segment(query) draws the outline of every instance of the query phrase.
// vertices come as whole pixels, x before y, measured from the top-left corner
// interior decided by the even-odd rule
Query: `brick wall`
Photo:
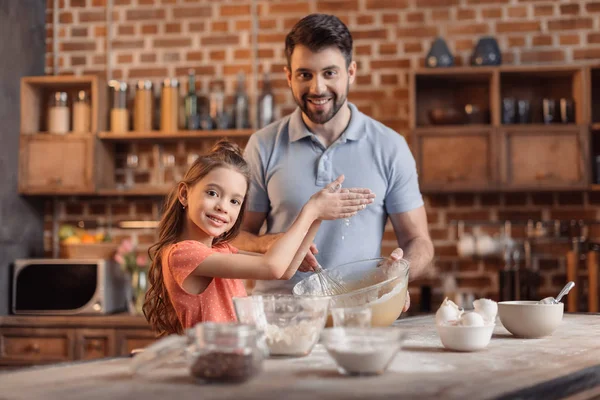
[[[355,40],[355,58],[359,65],[357,82],[351,90],[350,99],[366,113],[404,134],[408,125],[408,71],[421,65],[432,41],[438,34],[445,38],[455,56],[457,65],[465,65],[478,38],[483,35],[493,35],[498,39],[506,65],[557,62],[576,62],[600,58],[600,1],[574,0],[255,0],[256,14],[252,14],[252,0],[113,0],[110,9],[108,0],[48,0],[46,72],[62,74],[98,73],[129,81],[146,78],[157,81],[166,76],[184,77],[189,68],[194,68],[200,76],[200,91],[206,91],[211,80],[224,80],[228,94],[233,94],[236,73],[241,70],[251,74],[253,62],[272,71],[279,116],[288,114],[294,105],[282,69],[284,64],[283,41],[286,33],[298,19],[310,12],[336,13],[350,27]],[[437,286],[440,273],[449,272],[455,274],[461,287],[475,291],[476,296],[495,295],[497,270],[501,264],[498,260],[460,260],[456,255],[456,229],[448,224],[451,219],[548,219],[597,218],[599,200],[595,193],[513,193],[479,195],[471,194],[427,196],[431,232],[435,241],[437,256],[433,284]],[[159,199],[143,200],[154,204],[152,213],[139,213],[137,200],[115,199],[107,206],[102,199],[74,199],[61,200],[59,206],[61,219],[91,221],[106,218],[107,207],[119,209],[110,215],[158,217],[155,212]],[[564,248],[554,254],[546,254],[537,261],[543,274],[542,294],[551,293],[564,279]],[[55,37],[53,24],[53,1],[58,1],[58,29]],[[259,28],[257,49],[252,46],[252,25],[255,21]],[[394,246],[393,234],[388,230],[384,244],[384,253]],[[58,49],[58,70],[53,71],[54,43]],[[256,94],[255,79],[249,79],[249,93]]]

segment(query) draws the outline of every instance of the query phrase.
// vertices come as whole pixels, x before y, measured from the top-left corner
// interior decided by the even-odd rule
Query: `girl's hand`
[[[349,218],[355,215],[361,210],[365,209],[367,205],[372,203],[376,195],[368,189],[356,188],[350,189],[341,189],[341,185],[344,180],[344,176],[342,175],[323,189],[313,195],[307,204],[315,213],[316,219],[329,220],[344,218]]]

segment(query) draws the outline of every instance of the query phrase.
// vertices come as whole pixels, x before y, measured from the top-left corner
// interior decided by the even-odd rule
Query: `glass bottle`
[[[137,82],[134,103],[134,131],[143,132],[151,131],[153,127],[154,102],[153,89],[153,85],[151,81],[147,80],[141,80]]]
[[[188,92],[185,98],[185,119],[186,129],[191,130],[198,130],[200,127],[200,117],[198,105],[198,97],[196,93],[195,73],[193,69],[190,68],[188,78]]]
[[[89,95],[85,90],[81,90],[77,92],[77,97],[73,105],[73,131],[79,133],[87,133],[91,131],[90,108],[90,102]]]
[[[68,96],[66,92],[55,92],[50,99],[48,113],[48,132],[55,134],[64,134],[69,132],[70,118],[70,111],[68,105]]]
[[[258,102],[258,127],[262,128],[273,122],[274,118],[274,97],[272,92],[269,74],[265,71],[263,79],[263,84],[260,96]]]
[[[249,100],[246,91],[245,75],[244,72],[239,72],[238,77],[237,88],[235,98],[235,129],[246,129],[250,127],[249,120],[249,115],[248,111],[249,105]]]
[[[161,107],[160,130],[164,132],[175,132],[178,130],[179,102],[179,83],[177,79],[165,79],[162,84],[161,101]]]
[[[110,86],[112,90],[112,106],[110,114],[110,122],[111,132],[116,133],[126,132],[129,131],[129,112],[127,108],[127,82],[113,81],[110,82]]]

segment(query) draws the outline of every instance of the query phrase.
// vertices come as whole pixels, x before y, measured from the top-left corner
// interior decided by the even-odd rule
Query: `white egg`
[[[463,326],[484,326],[484,321],[482,317],[482,316],[477,313],[473,312],[469,312],[462,315],[459,321],[458,325]]]
[[[450,300],[446,298],[436,313],[436,325],[442,325],[449,324],[454,321],[458,321],[463,312],[455,303]]]
[[[498,306],[496,302],[492,300],[483,298],[474,301],[473,304],[475,312],[482,316],[483,319],[486,324],[494,323],[495,321],[498,310]]]

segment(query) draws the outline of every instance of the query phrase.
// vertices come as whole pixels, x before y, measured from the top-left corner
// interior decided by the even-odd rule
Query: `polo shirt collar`
[[[351,111],[351,118],[347,127],[338,140],[341,141],[351,140],[356,141],[363,137],[366,133],[364,128],[365,116],[358,110],[354,104],[348,102],[348,105]],[[302,118],[302,111],[298,106],[290,117],[289,128],[289,138],[290,142],[295,142],[306,137],[315,136],[306,126]]]

